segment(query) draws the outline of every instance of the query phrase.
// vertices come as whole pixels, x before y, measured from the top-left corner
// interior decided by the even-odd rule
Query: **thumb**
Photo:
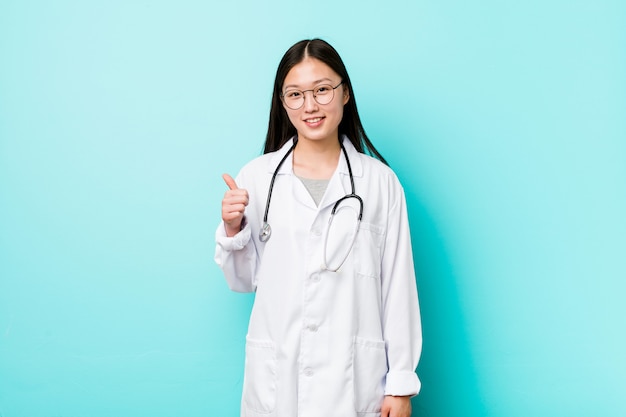
[[[236,183],[234,179],[228,174],[226,174],[226,173],[222,175],[222,177],[229,188],[230,190],[234,190],[239,188]]]

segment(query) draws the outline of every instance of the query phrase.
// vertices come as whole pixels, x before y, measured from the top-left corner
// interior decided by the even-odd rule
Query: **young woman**
[[[216,231],[216,261],[222,269],[231,289],[240,292],[256,292],[246,343],[245,371],[241,415],[245,417],[347,417],[356,416],[409,417],[411,413],[410,397],[419,393],[420,383],[415,372],[421,351],[421,327],[405,197],[397,178],[366,136],[359,117],[350,79],[341,58],[332,46],[319,39],[297,42],[285,54],[277,69],[264,154],[243,167],[236,179],[224,174],[228,189],[222,202],[222,222]]]

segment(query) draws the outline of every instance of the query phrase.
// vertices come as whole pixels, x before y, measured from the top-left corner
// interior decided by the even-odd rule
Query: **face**
[[[297,130],[299,140],[324,141],[338,141],[338,128],[343,116],[343,108],[350,98],[346,87],[342,84],[332,91],[325,93],[334,95],[332,100],[326,104],[318,104],[313,95],[313,90],[320,86],[327,85],[334,87],[341,83],[342,78],[323,62],[314,58],[307,58],[293,67],[288,73],[284,81],[282,90],[283,94],[296,90],[304,93],[304,103],[298,110],[293,110],[286,105],[287,97],[283,98],[283,105],[291,122]],[[321,91],[318,100],[325,102],[322,96],[325,91]]]

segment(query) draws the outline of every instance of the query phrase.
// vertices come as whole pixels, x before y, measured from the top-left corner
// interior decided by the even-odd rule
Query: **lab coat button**
[[[319,282],[320,280],[320,276],[319,274],[315,274],[311,276],[311,280],[314,282]]]
[[[308,329],[312,332],[316,332],[318,330],[318,326],[314,324],[312,324],[308,326]]]
[[[304,371],[304,375],[308,377],[314,376],[313,375],[313,370],[310,368],[305,368]]]

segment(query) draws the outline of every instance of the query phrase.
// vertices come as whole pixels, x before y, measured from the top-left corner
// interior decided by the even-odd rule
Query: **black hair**
[[[343,117],[338,128],[340,135],[345,134],[359,152],[363,153],[367,152],[387,165],[387,162],[374,146],[367,136],[362,125],[358,112],[355,98],[350,79],[345,66],[337,51],[328,43],[320,39],[313,39],[299,41],[287,50],[280,62],[276,73],[271,104],[269,123],[264,148],[264,154],[278,150],[292,137],[297,133],[295,128],[290,121],[281,101],[281,93],[285,78],[291,69],[308,57],[314,58],[326,64],[342,78],[343,86],[347,89],[350,98],[344,107]]]

